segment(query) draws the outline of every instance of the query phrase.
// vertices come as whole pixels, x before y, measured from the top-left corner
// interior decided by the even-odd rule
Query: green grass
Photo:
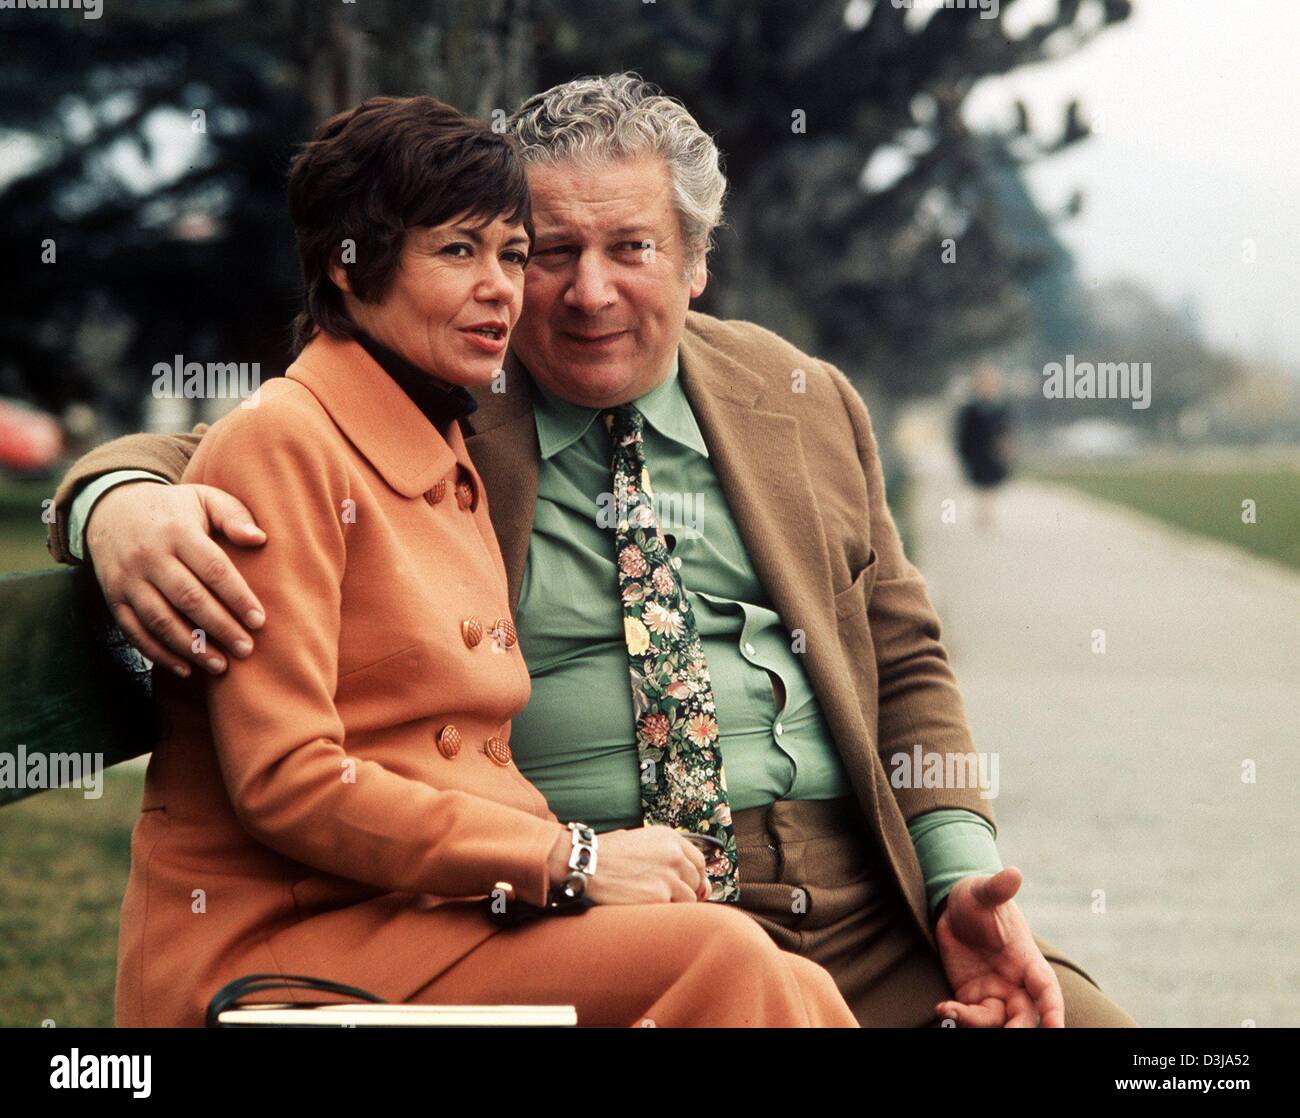
[[[55,565],[45,545],[47,526],[42,520],[42,501],[53,496],[54,482],[0,480],[0,573],[44,569]]]
[[[118,918],[130,866],[130,836],[142,799],[143,769],[118,767],[103,774],[102,797],[86,800],[81,789],[69,788],[40,793],[0,810],[0,1027],[37,1027],[47,1018],[59,1026],[112,1027]]]
[[[1066,484],[1100,498],[1119,503],[1183,529],[1232,544],[1260,556],[1300,570],[1300,470],[1275,461],[1264,463],[1193,460],[1146,463],[1132,461],[1044,466],[1027,470],[1024,475],[1037,480]],[[1256,523],[1243,523],[1243,500],[1254,500]]]

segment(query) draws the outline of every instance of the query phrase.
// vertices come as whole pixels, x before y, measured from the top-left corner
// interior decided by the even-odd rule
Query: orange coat
[[[495,933],[477,899],[506,879],[524,902],[541,903],[549,887],[546,858],[563,827],[509,758],[509,721],[527,702],[531,683],[509,619],[506,576],[481,484],[456,423],[445,440],[398,386],[354,343],[318,336],[289,370],[213,427],[182,478],[219,487],[243,500],[269,539],[260,550],[226,549],[268,612],[254,655],[219,678],[184,681],[156,670],[154,684],[165,733],[148,766],[142,812],[132,835],[132,869],[122,908],[115,1017],[119,1026],[199,1025],[211,994],[235,976],[260,971],[313,974],[364,987],[390,1001],[403,1001]]]

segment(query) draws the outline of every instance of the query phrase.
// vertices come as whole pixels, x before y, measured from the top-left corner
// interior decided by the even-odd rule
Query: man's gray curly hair
[[[552,87],[525,100],[507,121],[505,130],[517,139],[525,163],[550,164],[573,161],[589,166],[610,160],[659,155],[666,159],[683,237],[687,270],[713,247],[713,231],[721,224],[726,183],[717,146],[682,104],[636,74],[628,72],[613,75],[584,77]]]

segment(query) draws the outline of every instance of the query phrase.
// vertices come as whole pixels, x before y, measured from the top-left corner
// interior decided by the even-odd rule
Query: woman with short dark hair
[[[708,894],[703,856],[669,827],[595,835],[578,823],[563,825],[512,762],[509,726],[531,689],[510,615],[506,579],[483,489],[458,423],[499,370],[521,309],[532,233],[526,175],[508,138],[430,98],[374,99],[328,121],[293,162],[289,192],[306,287],[294,365],[211,428],[182,479],[219,487],[243,502],[267,536],[261,548],[224,547],[229,560],[267,610],[255,653],[216,677],[190,679],[154,672],[164,735],[150,761],[120,928],[116,1016],[119,1026],[198,1025],[215,991],[245,973],[307,974],[363,988],[390,1002],[574,1004],[580,1024],[736,1025],[855,1024],[824,969],[779,950],[755,922],[731,906],[691,903]],[[621,904],[617,882],[660,873],[675,904]],[[591,901],[574,919],[535,918],[504,931],[492,916]]]
[[[520,226],[531,244],[534,235],[526,174],[511,141],[428,96],[402,99],[380,97],[329,119],[294,160],[287,193],[303,272],[305,306],[294,322],[295,353],[319,330],[341,337],[353,336],[356,328],[344,305],[345,293],[331,278],[331,270],[343,263],[351,294],[364,303],[381,299],[399,268],[408,229],[442,225],[455,216],[502,217],[508,224]]]

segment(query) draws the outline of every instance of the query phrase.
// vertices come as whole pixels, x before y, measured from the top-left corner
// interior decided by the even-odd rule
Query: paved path
[[[975,530],[973,501],[948,454],[931,449],[911,455],[915,481],[910,515],[916,560],[929,582],[980,749],[1000,754],[999,847],[1004,861],[1026,872],[1021,900],[1034,930],[1076,957],[1115,1000],[1147,1026],[1300,1026],[1300,893],[1297,889],[1297,750],[1300,745],[1300,576],[1068,490],[1015,481],[1004,489],[992,532]],[[957,524],[942,523],[941,504],[956,500]],[[1255,763],[1256,783],[1242,782],[1243,762]],[[1105,631],[1105,653],[1093,652],[1093,631]],[[1094,891],[1104,891],[1105,913],[1094,912]]]

